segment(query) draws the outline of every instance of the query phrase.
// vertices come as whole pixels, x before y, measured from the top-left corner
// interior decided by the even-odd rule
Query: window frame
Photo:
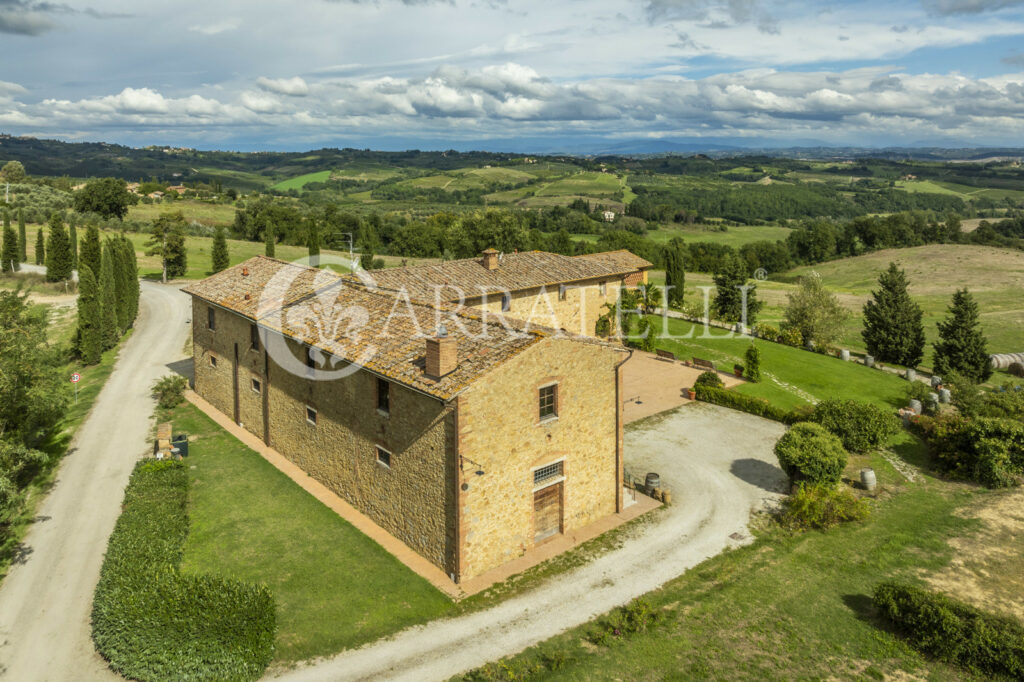
[[[559,383],[555,382],[538,387],[538,415],[540,423],[544,423],[558,419],[559,413]],[[551,390],[550,401],[546,400],[545,391]],[[546,415],[545,410],[550,410]]]
[[[564,284],[559,284],[558,295],[558,301],[565,301],[567,298],[567,293],[568,287]]]
[[[217,356],[211,353],[209,356],[209,363],[212,368],[217,368]]]
[[[256,322],[252,322],[250,328],[250,350],[255,351],[259,351],[260,347],[259,328]]]
[[[532,469],[533,483],[533,488],[536,489],[544,488],[561,481],[565,480],[564,467],[565,459],[563,458],[558,460]],[[537,475],[542,472],[546,472],[539,479]]]
[[[501,307],[501,312],[509,312],[511,308],[511,296],[510,292],[505,292],[502,294]]]
[[[318,426],[318,410],[315,408],[307,404],[305,405],[306,413],[306,422],[313,426]],[[312,418],[309,416],[312,415]]]
[[[393,453],[382,446],[378,444],[379,445],[375,445],[375,458],[377,464],[384,467],[389,470],[392,469],[392,461]],[[382,454],[385,456],[382,458]]]
[[[391,382],[381,377],[376,377],[376,411],[383,416],[390,416],[390,392]]]
[[[208,331],[216,331],[216,320],[215,309],[212,305],[207,307],[208,312],[207,321],[207,327]]]
[[[251,390],[259,396],[262,392],[262,382],[257,378],[253,377],[251,380]]]
[[[600,295],[604,296],[607,295],[607,282],[602,280],[599,284],[599,291]]]

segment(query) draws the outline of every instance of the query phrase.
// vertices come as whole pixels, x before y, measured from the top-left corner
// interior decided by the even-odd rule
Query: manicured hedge
[[[818,424],[810,422],[799,422],[791,427],[776,443],[774,450],[781,467],[793,482],[805,482],[828,484],[837,484],[840,480],[848,459],[848,455],[838,438]]]
[[[945,596],[915,587],[892,582],[884,582],[875,589],[873,601],[878,609],[915,648],[938,659],[964,667],[972,671],[1007,676],[1012,679],[1024,679],[1024,624],[1012,618],[988,613]]]
[[[826,399],[817,404],[809,420],[820,424],[841,439],[846,449],[855,452],[864,452],[879,448],[898,432],[900,427],[899,419],[892,410],[853,400]]]
[[[697,384],[694,388],[698,400],[712,403],[788,424],[796,421],[797,417],[793,412],[776,406],[763,399],[724,389],[711,386]]]
[[[109,662],[112,669],[128,678],[142,680],[258,680],[271,659],[276,628],[275,606],[270,591],[264,586],[204,575],[183,574],[178,571],[189,526],[187,511],[188,472],[183,462],[149,460],[138,463],[127,488],[121,514],[110,539],[92,607],[92,633],[97,649]]]

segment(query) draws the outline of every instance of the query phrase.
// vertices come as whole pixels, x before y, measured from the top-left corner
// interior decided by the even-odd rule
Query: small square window
[[[212,307],[208,307],[208,329],[212,331],[216,329],[215,309]]]
[[[600,282],[599,285],[599,289],[600,295],[604,296],[605,295],[607,294],[607,286],[606,282]]]
[[[391,453],[379,446],[376,446],[376,458],[378,463],[388,468],[391,468]]]
[[[259,338],[259,333],[258,324],[252,323],[250,327],[250,350],[259,350],[260,345]]]
[[[313,425],[316,425],[318,416],[317,410],[309,406],[306,406],[306,416],[307,422]]]
[[[377,410],[386,414],[390,412],[390,382],[381,378],[377,378]]]
[[[567,292],[567,288],[565,284],[560,284],[558,292],[558,300],[562,301],[566,300]]]
[[[504,312],[509,312],[511,305],[511,294],[507,292],[502,294],[501,311]]]
[[[210,366],[216,368],[217,366],[217,357],[213,355],[210,355]]]
[[[257,394],[261,393],[261,382],[257,379],[251,379],[251,385],[253,392],[257,393]]]
[[[539,415],[541,420],[551,419],[557,417],[557,384],[540,388],[539,393]]]

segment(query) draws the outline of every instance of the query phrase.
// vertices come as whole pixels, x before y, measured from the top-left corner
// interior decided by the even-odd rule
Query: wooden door
[[[539,542],[561,532],[562,516],[562,482],[539,490],[534,493],[534,512],[535,542]]]

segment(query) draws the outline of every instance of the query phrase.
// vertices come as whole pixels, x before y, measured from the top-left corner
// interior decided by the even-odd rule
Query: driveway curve
[[[455,618],[436,621],[401,632],[390,638],[279,674],[278,679],[293,682],[321,682],[327,680],[443,680],[524,649],[589,620],[658,587],[722,550],[751,542],[747,527],[751,513],[778,499],[785,486],[785,475],[777,466],[772,447],[786,427],[774,422],[707,404],[693,404],[635,426],[626,433],[626,465],[636,476],[651,471],[659,473],[663,484],[673,490],[673,504],[619,548],[490,609]]]
[[[146,450],[151,416],[155,404],[149,389],[158,378],[169,373],[168,364],[183,358],[183,347],[188,335],[189,299],[176,288],[142,281],[139,317],[132,336],[125,342],[115,368],[74,439],[69,453],[61,462],[54,487],[40,506],[37,518],[24,539],[23,560],[15,563],[0,585],[0,678],[21,681],[119,680],[94,650],[90,634],[91,602],[108,539],[119,514],[124,490],[135,463]]]

